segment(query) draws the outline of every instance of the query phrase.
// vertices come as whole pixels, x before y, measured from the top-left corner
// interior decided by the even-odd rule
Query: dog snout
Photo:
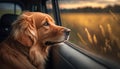
[[[65,34],[68,35],[69,35],[71,30],[67,28],[65,28],[64,31]]]

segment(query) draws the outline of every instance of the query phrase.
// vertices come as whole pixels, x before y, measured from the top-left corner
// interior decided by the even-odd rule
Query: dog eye
[[[49,24],[50,23],[46,22],[42,25],[47,26],[49,26]]]

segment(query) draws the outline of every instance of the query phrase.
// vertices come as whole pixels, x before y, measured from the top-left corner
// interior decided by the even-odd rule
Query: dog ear
[[[37,39],[37,32],[34,19],[33,16],[34,15],[27,16],[29,15],[22,14],[13,25],[13,30],[12,30],[14,34],[13,33],[15,40],[16,40],[25,46],[29,46],[30,47],[34,45],[36,43]]]

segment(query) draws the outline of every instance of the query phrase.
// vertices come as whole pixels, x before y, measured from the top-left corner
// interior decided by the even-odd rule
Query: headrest
[[[0,25],[3,26],[11,26],[12,23],[17,19],[18,15],[12,14],[5,14],[2,16],[1,17],[0,22],[1,20],[0,24],[1,23]]]

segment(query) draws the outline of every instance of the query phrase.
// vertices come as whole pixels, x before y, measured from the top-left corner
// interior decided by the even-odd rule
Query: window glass
[[[77,44],[78,46],[83,48],[89,51],[99,55],[103,57],[118,61],[119,63],[120,61],[120,1],[118,0],[84,0],[59,0],[59,4],[61,15],[61,19],[63,26],[65,26],[71,29],[72,31],[71,30],[70,42]],[[83,45],[80,44],[82,43]]]
[[[4,14],[20,14],[21,12],[21,7],[19,5],[12,3],[0,3],[0,17]]]

